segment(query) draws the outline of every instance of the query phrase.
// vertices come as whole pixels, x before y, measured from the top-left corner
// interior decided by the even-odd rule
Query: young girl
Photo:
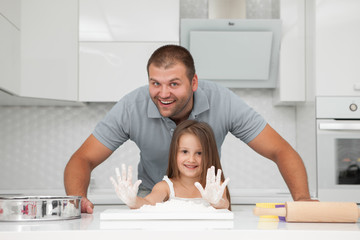
[[[202,202],[206,205],[210,205],[218,209],[230,209],[230,196],[227,186],[229,178],[225,180],[221,170],[221,165],[213,131],[210,126],[206,123],[193,120],[186,120],[178,125],[174,132],[170,146],[168,167],[167,174],[162,181],[156,184],[153,188],[151,193],[144,198],[138,197],[137,193],[141,180],[138,180],[132,185],[132,168],[129,166],[127,175],[125,165],[122,165],[122,171],[121,176],[118,168],[116,170],[117,182],[111,176],[111,180],[120,199],[131,208],[139,208],[146,204],[154,205],[158,203],[173,199],[194,200],[192,201]]]

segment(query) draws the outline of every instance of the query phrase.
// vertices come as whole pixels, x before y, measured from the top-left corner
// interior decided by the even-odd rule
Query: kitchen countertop
[[[0,239],[8,240],[19,239],[35,240],[46,239],[77,239],[82,238],[87,240],[96,239],[142,239],[164,239],[168,240],[177,239],[252,239],[326,239],[327,236],[330,239],[340,238],[345,239],[360,239],[360,220],[356,223],[288,223],[274,219],[261,219],[252,214],[253,205],[234,205],[232,210],[234,213],[234,220],[152,220],[108,221],[100,220],[100,213],[107,209],[117,209],[121,208],[128,209],[123,205],[97,205],[94,210],[94,214],[82,214],[81,219],[57,221],[9,222],[0,222]]]

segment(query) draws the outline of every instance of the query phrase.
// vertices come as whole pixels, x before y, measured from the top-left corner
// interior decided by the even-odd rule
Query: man
[[[94,131],[77,151],[73,155],[65,168],[64,179],[67,195],[78,195],[83,197],[82,204],[82,212],[93,213],[93,205],[87,198],[87,189],[89,184],[91,171],[105,160],[122,144],[129,139],[135,142],[139,148],[141,157],[138,167],[138,178],[142,180],[139,190],[139,195],[145,196],[156,183],[160,181],[166,172],[169,148],[172,134],[177,124],[187,119],[195,119],[206,122],[213,128],[219,153],[226,134],[230,132],[260,154],[276,163],[290,191],[294,200],[310,200],[306,171],[303,163],[300,157],[288,143],[275,131],[271,128],[261,116],[248,106],[236,95],[228,89],[207,81],[198,81],[193,60],[190,54],[185,48],[174,45],[167,45],[156,50],[150,58],[147,66],[149,85],[137,89],[127,95],[116,104],[96,127]]]

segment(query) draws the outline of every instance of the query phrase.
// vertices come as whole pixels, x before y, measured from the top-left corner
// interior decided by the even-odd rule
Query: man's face
[[[198,85],[197,76],[195,75],[191,81],[187,78],[185,65],[178,63],[169,68],[157,67],[152,64],[149,67],[149,87],[150,97],[157,107],[161,115],[172,119],[177,124],[188,118],[193,106],[193,92],[196,91]]]

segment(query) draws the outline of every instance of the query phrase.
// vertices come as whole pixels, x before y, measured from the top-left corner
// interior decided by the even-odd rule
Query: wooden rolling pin
[[[301,201],[296,202],[286,202],[285,207],[281,208],[266,208],[254,207],[253,213],[257,216],[269,215],[273,215],[285,217],[287,222],[326,222],[349,223],[353,223],[357,222],[360,215],[360,210],[355,202],[323,202]]]

